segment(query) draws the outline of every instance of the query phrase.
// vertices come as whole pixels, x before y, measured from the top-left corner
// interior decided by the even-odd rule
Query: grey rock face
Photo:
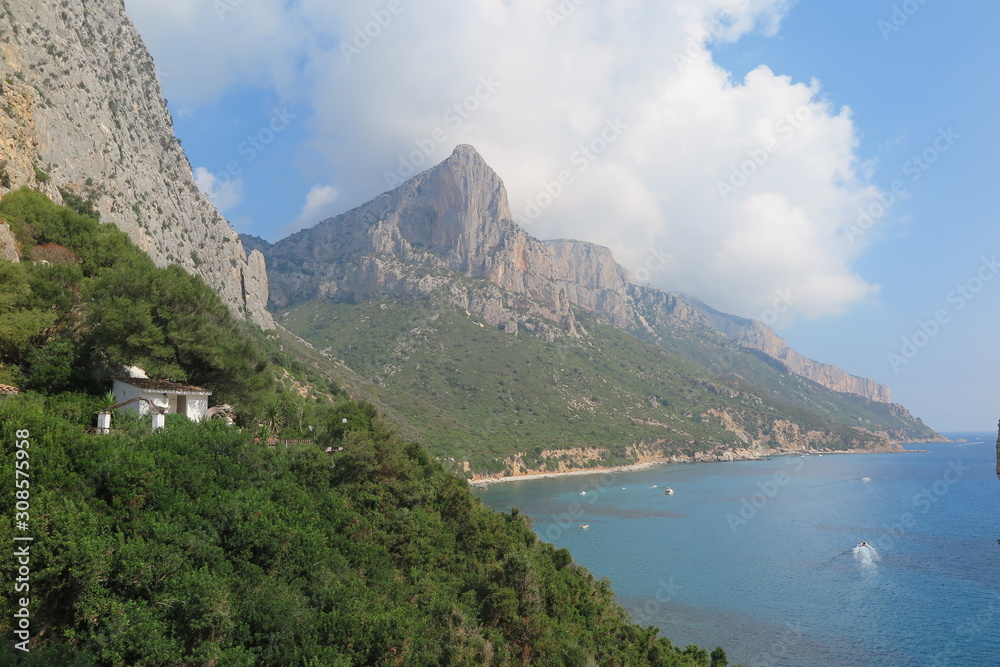
[[[19,253],[17,241],[12,232],[8,224],[2,223],[0,226],[0,258],[13,262],[19,262]]]
[[[536,326],[548,336],[576,332],[571,306],[561,288],[554,260],[544,244],[525,233],[512,221],[503,182],[471,146],[459,146],[445,162],[362,206],[277,242],[267,253],[272,304],[279,306],[315,297],[337,300],[364,299],[380,292],[414,297],[442,290],[455,305],[480,315],[490,324],[515,332],[519,323]],[[454,276],[486,278],[501,290],[451,280]]]
[[[46,0],[2,0],[0,19],[0,100],[6,112],[0,117],[0,194],[27,185],[41,190],[61,204],[60,186],[94,200],[103,221],[117,225],[161,267],[174,262],[211,285],[233,312],[269,329],[276,326],[266,310],[267,280],[262,257],[248,257],[236,233],[196,187],[190,166],[175,136],[149,53],[126,14],[121,0],[66,1]]]
[[[767,326],[759,322],[719,312],[690,297],[681,297],[713,328],[735,341],[765,354],[784,363],[791,371],[835,391],[856,394],[877,402],[892,403],[889,387],[877,383],[870,379],[851,375],[837,367],[811,360],[790,348],[786,342]]]
[[[384,292],[404,297],[442,293],[454,305],[482,317],[487,323],[513,333],[523,327],[551,338],[579,333],[573,308],[586,310],[625,330],[644,330],[654,335],[668,323],[711,328],[741,344],[768,354],[795,372],[836,391],[858,394],[875,401],[890,402],[888,388],[798,355],[769,328],[761,323],[721,313],[685,296],[636,285],[607,248],[575,240],[538,241],[512,221],[502,180],[471,146],[458,146],[446,161],[364,205],[266,247],[272,303],[279,307],[306,299],[363,300]],[[457,281],[455,276],[485,278],[488,284]]]

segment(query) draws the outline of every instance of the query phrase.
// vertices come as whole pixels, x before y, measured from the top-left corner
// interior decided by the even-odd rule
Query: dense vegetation
[[[20,243],[23,262],[0,262],[0,382],[48,393],[79,391],[102,394],[111,389],[110,377],[124,365],[139,365],[151,376],[211,388],[215,402],[236,404],[243,425],[271,423],[272,431],[285,430],[288,437],[301,437],[309,422],[316,423],[315,406],[281,389],[269,367],[274,360],[296,365],[259,331],[235,319],[215,293],[199,278],[188,274],[176,265],[160,269],[115,226],[98,223],[94,218],[54,204],[39,192],[25,189],[8,194],[0,203],[0,220],[8,222]],[[86,212],[92,209],[77,201],[75,207]],[[328,394],[338,391],[318,382]],[[301,377],[305,372],[301,365],[295,369]]]
[[[250,435],[216,421],[196,425],[171,414],[166,430],[150,433],[147,423],[132,423],[122,435],[88,436],[72,416],[87,413],[85,397],[24,395],[0,401],[0,435],[8,462],[12,460],[16,428],[30,431],[32,628],[38,640],[25,665],[446,665],[534,664],[707,665],[711,658],[695,646],[681,652],[651,629],[634,626],[614,601],[610,586],[574,564],[568,552],[536,539],[527,516],[494,513],[472,497],[465,482],[448,473],[418,445],[405,443],[355,409],[356,428],[341,434],[344,451],[330,458],[315,447],[274,451],[253,442]],[[10,638],[13,609],[6,598],[0,611],[0,632]],[[12,498],[12,475],[3,476],[3,497]],[[0,525],[0,541],[11,544],[11,525]],[[8,559],[4,580],[11,581],[14,570]],[[717,651],[713,664],[725,664]]]
[[[659,453],[683,455],[742,444],[716,415],[722,411],[743,417],[744,429],[767,443],[769,426],[779,419],[828,434],[823,446],[829,449],[860,447],[878,442],[877,438],[837,420],[824,418],[804,406],[818,406],[820,399],[839,402],[835,408],[846,415],[854,398],[828,399],[833,393],[799,377],[773,370],[760,376],[803,389],[801,405],[784,402],[778,394],[710,373],[676,349],[668,352],[609,325],[597,323],[583,312],[577,314],[589,333],[584,339],[547,342],[531,335],[511,336],[434,300],[402,300],[386,297],[356,304],[310,301],[277,313],[282,324],[344,362],[378,389],[373,391],[415,436],[441,457],[469,461],[478,473],[504,470],[504,459],[519,451],[532,468],[547,461],[545,451],[573,448],[604,448],[603,455],[574,465],[614,465],[633,461],[627,449],[631,443],[656,443]],[[753,364],[755,360],[728,343],[736,363]],[[711,341],[691,350],[728,349],[723,342]],[[685,341],[682,331],[670,341],[677,348]]]
[[[11,545],[13,535],[30,535],[30,590],[0,597],[0,633],[10,640],[19,596],[30,596],[31,652],[14,651],[9,640],[0,655],[3,664],[81,667],[104,665],[590,665],[726,665],[724,651],[674,647],[654,629],[637,627],[614,601],[609,582],[596,580],[565,551],[537,540],[527,516],[494,513],[471,496],[466,483],[380,421],[373,406],[349,400],[317,375],[311,361],[297,359],[271,339],[235,320],[203,282],[174,267],[159,270],[114,227],[97,223],[83,202],[69,201],[77,210],[56,206],[37,193],[23,189],[0,201],[0,219],[10,223],[21,245],[22,263],[0,262],[0,381],[26,388],[19,396],[0,396],[0,440],[8,471],[25,462],[17,490],[30,506],[27,528],[0,523],[0,540]],[[107,376],[122,364],[139,364],[153,375],[207,386],[217,399],[237,402],[242,428],[168,415],[167,427],[152,433],[148,420],[118,411],[112,435],[88,434],[95,413],[108,405]],[[303,435],[309,422],[317,425],[316,442],[268,449],[259,435]],[[0,476],[0,495],[15,499],[15,475]],[[17,576],[16,558],[3,559],[4,582]],[[343,448],[329,456],[321,447]]]

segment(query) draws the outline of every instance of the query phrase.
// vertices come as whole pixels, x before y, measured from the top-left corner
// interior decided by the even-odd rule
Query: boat
[[[580,529],[585,529],[589,528],[589,524],[580,524]]]
[[[665,491],[664,492],[665,495],[670,495],[674,494],[674,490],[670,487],[666,487]]]
[[[580,495],[586,495],[586,491],[584,490],[580,492]]]

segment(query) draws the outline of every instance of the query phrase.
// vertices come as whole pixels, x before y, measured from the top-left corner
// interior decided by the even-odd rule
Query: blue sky
[[[399,0],[335,7],[313,0],[281,2],[127,0],[126,7],[153,54],[174,121],[199,182],[237,229],[273,240],[366,201],[393,185],[393,177],[437,163],[458,143],[473,143],[506,182],[515,219],[539,238],[571,237],[606,244],[633,274],[660,288],[690,292],[720,309],[766,320],[801,353],[891,386],[895,399],[938,430],[990,429],[1000,415],[1000,360],[995,352],[1000,280],[993,257],[1000,252],[997,107],[996,40],[1000,6],[993,2],[761,0],[574,1],[478,0],[455,6],[436,0]]]

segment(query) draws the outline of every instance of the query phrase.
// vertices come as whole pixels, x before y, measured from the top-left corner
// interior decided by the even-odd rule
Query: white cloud
[[[283,228],[280,236],[283,237],[305,228],[310,227],[338,213],[338,205],[339,194],[335,188],[329,185],[317,185],[313,186],[307,194],[305,203],[297,216],[287,225]]]
[[[240,204],[244,197],[244,188],[242,178],[238,177],[231,179],[227,178],[225,184],[221,185],[214,174],[204,167],[195,167],[194,172],[194,179],[197,186],[212,202],[220,213],[234,208]]]
[[[849,108],[834,108],[822,100],[819,82],[797,83],[761,65],[739,82],[712,61],[711,46],[755,31],[773,35],[790,5],[789,0],[619,0],[567,3],[577,9],[555,22],[549,13],[561,5],[554,0],[475,0],[462,4],[432,0],[402,3],[402,11],[386,21],[380,5],[304,1],[287,7],[277,0],[240,4],[221,21],[206,2],[187,0],[166,4],[148,0],[129,0],[128,7],[161,65],[171,73],[168,97],[196,107],[238,84],[264,86],[313,110],[308,149],[321,156],[333,185],[314,188],[289,230],[362,202],[389,188],[384,175],[440,129],[423,168],[447,156],[457,143],[473,143],[506,182],[514,213],[523,219],[526,205],[565,170],[573,180],[526,228],[540,238],[571,237],[609,245],[625,268],[645,267],[651,248],[664,247],[673,257],[648,278],[654,286],[689,292],[717,307],[751,317],[765,309],[780,291],[792,290],[798,297],[790,314],[809,317],[841,313],[877,291],[852,269],[870,234],[845,241],[845,230],[874,194],[857,154],[857,139]],[[492,77],[501,85],[454,124],[446,113],[475,94],[482,77]],[[607,122],[617,118],[628,127],[612,143],[599,141]],[[602,151],[591,160],[579,157],[590,142]],[[348,59],[340,45],[346,42],[359,50]],[[353,44],[358,28],[369,35]],[[720,182],[733,188],[720,196]]]

